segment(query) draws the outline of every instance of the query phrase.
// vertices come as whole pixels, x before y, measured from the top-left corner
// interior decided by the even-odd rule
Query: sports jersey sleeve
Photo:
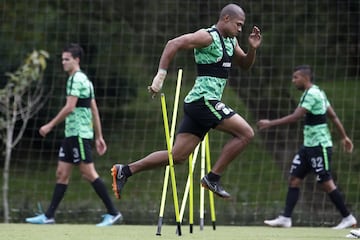
[[[68,81],[67,94],[69,96],[74,96],[80,98],[81,96],[82,89],[84,88],[84,82],[86,82],[86,75],[85,75],[80,72],[79,73],[75,73],[72,77],[70,77]]]
[[[331,105],[327,97],[325,92],[323,91],[321,91],[323,95],[326,100],[325,101],[326,108],[327,108]]]
[[[314,95],[310,92],[312,91],[308,91],[304,93],[300,101],[299,106],[300,107],[302,107],[311,112],[312,108],[312,107],[315,103],[316,99],[315,101]]]

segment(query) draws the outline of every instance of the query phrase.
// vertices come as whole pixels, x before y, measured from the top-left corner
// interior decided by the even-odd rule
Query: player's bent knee
[[[255,134],[253,130],[251,128],[251,131],[246,135],[245,136],[245,137],[249,143],[255,136]]]
[[[248,143],[253,139],[255,135],[254,130],[250,127],[240,135],[240,137],[244,142]]]
[[[251,128],[249,128],[245,137],[249,140],[249,141],[253,139],[255,135],[254,130]]]
[[[56,181],[57,183],[61,183],[65,184],[69,182],[69,176],[62,171],[56,171]]]
[[[182,164],[186,162],[187,158],[174,158],[173,161],[174,159],[174,164]]]
[[[174,164],[181,164],[185,163],[188,158],[188,156],[186,155],[180,155],[172,153],[174,154],[172,155],[173,157]]]

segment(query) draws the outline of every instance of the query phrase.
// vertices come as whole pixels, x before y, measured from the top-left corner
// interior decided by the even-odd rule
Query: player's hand
[[[263,120],[259,120],[257,123],[257,126],[259,130],[261,130],[271,127],[270,122],[270,120],[266,119],[261,119]]]
[[[52,130],[52,126],[49,124],[45,124],[47,125],[43,125],[39,130],[39,134],[43,137],[44,137]]]
[[[156,75],[153,79],[151,86],[148,86],[148,90],[152,97],[153,98],[155,97],[157,93],[159,93],[162,87],[162,86],[167,74],[167,71],[163,69],[159,69]]]
[[[353,144],[350,138],[346,137],[343,139],[342,140],[343,147],[346,152],[351,153],[353,150]]]
[[[260,46],[262,38],[261,35],[260,29],[256,26],[254,26],[252,31],[248,39],[250,47],[254,49],[256,49]]]
[[[107,146],[103,138],[97,138],[95,141],[97,153],[101,156],[107,151]]]
[[[154,99],[158,93],[159,92],[154,91],[151,86],[148,86],[148,92],[152,95],[150,96]]]

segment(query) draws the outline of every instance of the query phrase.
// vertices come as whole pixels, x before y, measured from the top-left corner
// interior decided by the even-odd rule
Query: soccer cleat
[[[350,227],[355,227],[357,223],[357,221],[353,215],[351,214],[348,216],[343,218],[342,221],[336,226],[332,228],[335,229],[344,229]]]
[[[276,218],[271,220],[265,220],[264,223],[269,226],[274,227],[281,227],[288,228],[292,226],[292,222],[290,217],[285,217],[280,215]]]
[[[123,214],[119,213],[116,215],[107,214],[103,215],[103,218],[102,222],[98,223],[96,226],[102,227],[105,226],[110,226],[114,224],[115,222],[119,220],[122,221],[122,215]]]
[[[348,238],[360,238],[360,229],[353,229],[355,230],[351,230],[350,232],[351,233],[345,236]]]
[[[121,198],[121,192],[127,180],[127,177],[123,174],[122,169],[125,166],[121,164],[115,164],[111,169],[111,174],[113,178],[112,188],[114,193],[115,197],[119,199]]]
[[[26,220],[26,222],[34,224],[54,224],[55,222],[54,218],[48,218],[44,215],[46,214],[42,214],[34,217],[24,219]]]
[[[219,181],[211,181],[209,180],[207,175],[206,175],[201,179],[201,183],[203,187],[213,192],[219,196],[219,197],[224,198],[226,199],[231,197],[231,195],[222,188],[224,187],[221,186]]]

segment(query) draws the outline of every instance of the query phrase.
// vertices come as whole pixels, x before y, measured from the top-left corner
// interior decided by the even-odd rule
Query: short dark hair
[[[71,43],[69,44],[63,48],[63,52],[67,52],[71,53],[71,55],[75,58],[79,58],[81,60],[84,55],[84,51],[82,47],[77,43]]]
[[[232,18],[239,15],[245,15],[245,14],[242,8],[238,5],[234,3],[230,3],[232,4],[227,4],[220,12],[219,19],[227,15],[231,18]]]
[[[313,72],[311,67],[309,66],[311,65],[298,65],[300,66],[296,66],[294,69],[294,72],[299,71],[300,71],[304,74],[308,76],[309,76],[311,82],[313,82]]]

